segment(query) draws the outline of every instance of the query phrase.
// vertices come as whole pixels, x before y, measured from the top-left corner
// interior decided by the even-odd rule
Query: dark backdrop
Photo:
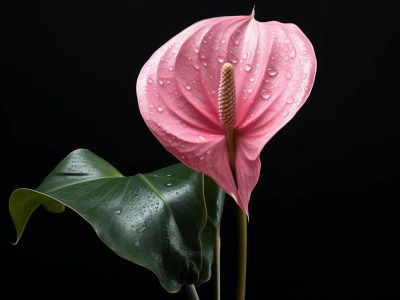
[[[399,155],[399,59],[397,10],[386,1],[376,1],[372,4],[343,1],[323,1],[316,3],[301,1],[230,1],[190,2],[114,0],[90,1],[3,1],[1,5],[1,115],[0,252],[1,293],[29,291],[32,295],[48,298],[56,291],[60,295],[99,297],[106,294],[131,299],[186,299],[185,293],[167,294],[152,273],[118,257],[98,239],[90,225],[70,210],[60,215],[52,215],[40,209],[34,214],[19,244],[14,247],[15,234],[8,210],[8,198],[13,190],[20,187],[35,188],[53,167],[70,152],[78,148],[87,148],[107,160],[126,175],[157,170],[178,161],[163,149],[147,128],[139,113],[135,91],[136,78],[142,66],[156,49],[177,33],[198,20],[217,16],[250,14],[255,3],[257,21],[277,20],[297,24],[313,43],[318,61],[317,77],[310,98],[296,117],[269,142],[261,154],[262,172],[250,203],[248,274],[247,299],[398,299],[399,232],[395,225],[398,221]],[[235,281],[235,205],[228,197],[222,222],[222,299],[233,299]],[[197,289],[202,299],[209,299],[212,283],[206,283]]]

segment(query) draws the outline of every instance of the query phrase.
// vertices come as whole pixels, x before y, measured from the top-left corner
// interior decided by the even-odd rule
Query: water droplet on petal
[[[163,83],[165,82],[161,79],[158,79],[158,83],[161,85],[165,84]]]
[[[239,40],[237,39],[234,40],[234,45],[238,46],[239,44]]]
[[[200,140],[205,141],[205,140],[204,136],[199,135],[198,137]]]
[[[185,88],[185,89],[190,90],[191,90],[191,86],[190,85],[186,85]]]
[[[283,118],[284,117],[288,116],[289,112],[287,111],[283,111],[282,114]]]
[[[235,64],[239,61],[237,59],[233,57],[234,58],[231,58],[229,59],[232,64]]]
[[[268,68],[267,69],[267,74],[272,77],[276,76],[278,74],[278,70],[277,72],[274,68],[270,67]]]
[[[159,107],[157,107],[157,111],[161,113],[163,112],[163,108]]]
[[[253,77],[249,78],[250,83],[251,82],[254,82],[256,80],[254,79],[256,78]]]
[[[264,100],[268,100],[271,96],[272,95],[270,91],[266,90],[261,90],[261,96]]]
[[[200,56],[200,58],[205,59],[205,57],[206,57],[204,53],[201,53]]]
[[[248,63],[245,67],[245,71],[248,72],[250,72],[251,68],[251,65],[249,64]]]
[[[217,60],[219,63],[223,63],[224,62],[224,58],[222,56],[218,56]]]
[[[224,39],[222,39],[221,42],[223,44],[227,41]]]
[[[204,67],[207,67],[208,64],[206,60],[203,60],[202,63]]]
[[[286,76],[287,79],[291,79],[292,77],[292,75],[289,71]]]
[[[286,103],[291,104],[295,101],[294,100],[293,97],[289,97],[286,99]]]
[[[243,55],[243,59],[245,59],[249,56],[248,55],[246,51]]]
[[[149,85],[150,84],[154,83],[153,82],[153,81],[150,77],[148,80]]]
[[[198,53],[199,52],[199,48],[198,47],[194,47],[193,49],[195,53]]]
[[[174,70],[174,66],[170,66],[168,69],[170,70],[168,71],[173,71]]]
[[[296,56],[296,52],[294,48],[293,48],[289,55],[292,59],[293,58]]]

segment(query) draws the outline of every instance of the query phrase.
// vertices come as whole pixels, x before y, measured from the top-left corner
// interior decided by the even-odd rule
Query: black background
[[[387,2],[322,1],[315,3],[303,1],[225,1],[162,2],[125,0],[117,1],[3,1],[1,5],[1,115],[0,252],[1,293],[12,292],[16,295],[24,291],[43,298],[50,298],[54,295],[80,295],[126,297],[130,299],[186,299],[185,293],[169,294],[161,287],[153,274],[117,256],[100,241],[88,223],[69,210],[60,215],[52,215],[40,209],[34,213],[19,244],[14,247],[15,233],[8,211],[8,199],[13,190],[20,187],[35,188],[54,166],[76,148],[87,148],[105,159],[126,175],[152,171],[178,162],[159,143],[148,130],[138,110],[135,87],[140,69],[154,51],[177,33],[198,20],[223,15],[249,15],[255,4],[257,21],[275,20],[297,24],[313,43],[318,61],[316,81],[308,101],[294,119],[269,142],[261,154],[262,172],[250,203],[249,241],[247,299],[400,299],[398,273],[399,267],[398,224],[399,152],[399,31],[397,10]],[[235,288],[235,204],[227,198],[222,224],[222,299],[233,299]],[[197,289],[201,299],[210,299],[212,284],[206,283]]]

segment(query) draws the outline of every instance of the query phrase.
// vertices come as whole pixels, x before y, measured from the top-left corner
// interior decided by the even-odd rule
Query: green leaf
[[[210,279],[213,253],[213,245],[210,224],[206,228],[207,214],[204,196],[209,204],[212,226],[219,225],[222,209],[220,195],[215,188],[203,174],[196,172],[180,163],[151,173],[125,177],[107,162],[86,149],[78,149],[70,154],[53,170],[36,190],[23,188],[15,190],[10,197],[9,208],[17,233],[17,242],[21,237],[31,214],[41,205],[51,212],[63,212],[64,205],[75,211],[90,223],[101,240],[117,254],[126,259],[150,270],[156,274],[162,286],[169,292],[177,292],[183,284],[199,284]]]

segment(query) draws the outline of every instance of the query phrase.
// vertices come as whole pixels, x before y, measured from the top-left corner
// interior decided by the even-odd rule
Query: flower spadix
[[[230,16],[213,18],[200,21],[187,28],[171,39],[155,52],[142,68],[137,81],[137,92],[140,111],[149,128],[167,150],[186,165],[213,178],[218,185],[237,202],[247,215],[250,196],[259,178],[261,165],[259,156],[264,146],[297,112],[309,96],[314,81],[316,69],[316,59],[312,45],[300,29],[295,24],[284,24],[276,21],[259,22],[254,19],[254,10],[251,16]]]

